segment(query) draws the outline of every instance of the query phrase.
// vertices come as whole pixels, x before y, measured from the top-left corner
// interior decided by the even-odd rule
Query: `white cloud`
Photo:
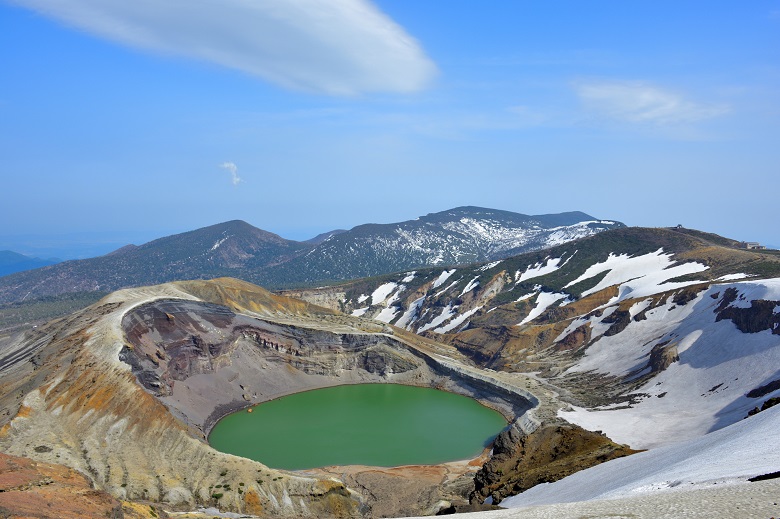
[[[610,119],[635,123],[648,123],[660,125],[669,125],[694,122],[719,116],[729,112],[730,108],[726,105],[705,104],[695,103],[674,92],[662,89],[643,82],[633,81],[597,81],[579,83],[575,85],[576,92],[587,108],[593,112]]]
[[[105,38],[156,52],[206,60],[255,75],[285,87],[330,94],[349,95],[365,92],[412,92],[424,88],[436,73],[436,67],[424,53],[419,44],[397,24],[367,0],[200,0],[196,2],[184,0],[13,0],[18,4]]]
[[[231,162],[225,162],[220,164],[220,168],[226,169],[230,172],[233,185],[237,185],[243,181],[237,174],[238,169],[235,163]]]

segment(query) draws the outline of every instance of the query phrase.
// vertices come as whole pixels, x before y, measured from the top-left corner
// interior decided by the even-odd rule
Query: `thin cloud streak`
[[[368,0],[262,0],[202,0],[195,3],[184,0],[34,0],[13,0],[18,4],[104,38],[155,52],[205,60],[254,75],[287,88],[336,95],[354,95],[366,92],[410,93],[424,89],[437,73],[436,66],[425,54],[418,42]]]
[[[577,94],[587,109],[606,118],[624,122],[663,125],[670,125],[692,123],[721,116],[729,112],[731,107],[721,104],[702,104],[691,101],[679,94],[639,81],[597,81],[576,83],[574,87]]]
[[[235,163],[231,162],[223,162],[219,167],[228,171],[231,175],[231,180],[234,186],[244,181],[236,174],[238,169]]]

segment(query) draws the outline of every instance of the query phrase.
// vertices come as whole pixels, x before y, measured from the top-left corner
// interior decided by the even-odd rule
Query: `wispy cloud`
[[[624,122],[669,125],[691,123],[724,115],[730,111],[729,105],[696,103],[677,93],[654,86],[644,82],[634,81],[595,81],[575,83],[574,87],[577,94],[588,110],[606,118]]]
[[[12,0],[17,3],[81,29],[111,40],[157,52],[206,60],[249,73],[289,88],[339,95],[351,95],[366,92],[390,92],[407,93],[425,88],[436,74],[436,67],[412,36],[367,0],[200,0],[196,2],[184,0]]]
[[[233,185],[237,185],[243,181],[237,174],[238,169],[235,163],[231,162],[223,162],[219,167],[224,169],[230,172]]]

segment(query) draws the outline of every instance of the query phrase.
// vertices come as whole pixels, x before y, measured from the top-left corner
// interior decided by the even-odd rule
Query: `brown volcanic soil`
[[[153,505],[140,505],[141,509],[145,508],[149,513],[140,513],[133,506],[125,505],[106,492],[94,489],[85,476],[74,470],[61,465],[37,462],[27,458],[12,456],[0,453],[0,518],[24,518],[80,519],[94,517],[117,519],[127,519],[153,517],[152,510],[161,518],[169,517],[160,508]]]

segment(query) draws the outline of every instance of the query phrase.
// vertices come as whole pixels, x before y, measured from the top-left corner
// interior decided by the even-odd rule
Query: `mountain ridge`
[[[55,264],[61,261],[55,258],[45,259],[29,256],[9,250],[2,250],[0,253],[0,277],[11,274]]]
[[[568,240],[624,225],[613,221],[584,220],[562,227],[554,227],[545,222],[570,222],[589,215],[577,212],[535,217],[512,212],[470,207],[462,207],[395,224],[363,224],[345,232],[333,231],[304,242],[293,241],[255,227],[242,220],[233,220],[157,239],[138,246],[125,246],[104,256],[82,260],[73,260],[31,271],[21,272],[0,278],[0,303],[78,292],[100,291],[107,292],[126,287],[147,285],[185,279],[203,279],[227,276],[237,277],[272,288],[356,278],[440,262],[447,264],[480,259],[482,249],[491,257],[510,253],[519,248],[540,248],[549,240]],[[490,232],[504,233],[492,240]],[[426,247],[420,247],[418,241],[427,243]]]

